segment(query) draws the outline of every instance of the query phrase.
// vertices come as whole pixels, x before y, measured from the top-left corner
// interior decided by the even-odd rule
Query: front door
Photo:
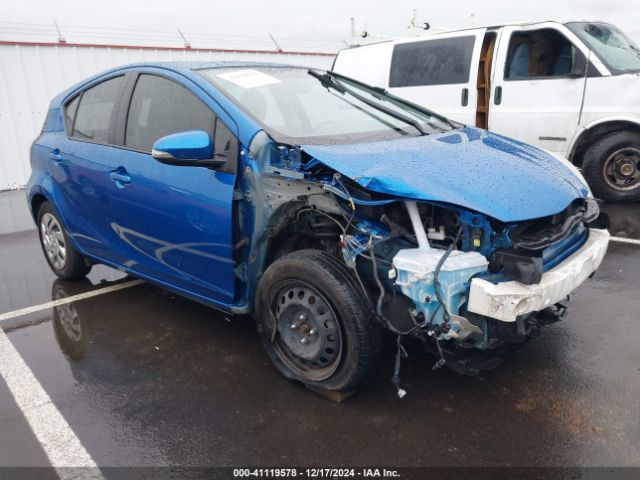
[[[551,23],[543,26],[527,27],[504,27],[499,43],[488,122],[490,130],[545,149],[563,158],[578,124],[584,91],[586,56],[572,39],[572,34]]]
[[[112,212],[111,227],[128,255],[127,266],[133,270],[194,296],[226,305],[234,302],[234,276],[232,252],[232,200],[238,151],[237,140],[230,130],[214,113],[204,97],[200,97],[187,87],[169,78],[143,73],[137,78],[126,117],[126,125],[121,127],[120,154],[110,166],[108,196]],[[228,160],[227,164],[219,169],[165,165],[155,161],[151,155],[152,147],[156,140],[165,135],[190,130],[203,130],[211,135],[217,152],[225,150]]]

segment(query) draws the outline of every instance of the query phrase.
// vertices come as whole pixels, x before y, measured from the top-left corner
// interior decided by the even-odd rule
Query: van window
[[[520,79],[566,77],[583,72],[586,65],[586,58],[578,48],[559,32],[553,29],[542,29],[538,30],[513,33],[510,40],[505,73],[505,79],[515,80]]]
[[[394,46],[391,63],[389,84],[390,88],[399,87],[458,84],[469,83],[470,65],[476,38],[474,35],[447,39],[439,39],[398,44]]]
[[[215,116],[211,110],[191,92],[184,87],[170,80],[155,75],[143,74],[138,78],[132,98],[127,119],[125,135],[125,146],[149,152],[151,151],[154,143],[160,138],[167,135],[192,130],[199,130],[207,132],[213,139]]]
[[[83,140],[89,140],[95,142],[108,143],[109,130],[114,110],[120,95],[124,77],[120,76],[103,82],[87,90],[82,94],[73,126],[72,137]],[[67,108],[67,116],[71,113]],[[72,108],[72,103],[68,106]]]

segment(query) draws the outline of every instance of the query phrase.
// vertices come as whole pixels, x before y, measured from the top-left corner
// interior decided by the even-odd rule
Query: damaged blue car
[[[57,276],[70,279],[85,276],[94,263],[106,264],[226,312],[253,315],[269,358],[284,376],[324,390],[352,391],[377,367],[384,328],[396,336],[398,349],[395,382],[401,395],[398,374],[403,342],[409,337],[419,340],[440,365],[468,375],[496,365],[504,352],[515,349],[543,326],[563,318],[568,295],[597,270],[607,250],[609,232],[595,227],[599,209],[579,171],[543,151],[508,138],[456,122],[370,86],[332,72],[283,65],[244,63],[136,64],[111,70],[74,86],[52,101],[42,132],[31,149],[32,174],[26,191],[47,261]]]

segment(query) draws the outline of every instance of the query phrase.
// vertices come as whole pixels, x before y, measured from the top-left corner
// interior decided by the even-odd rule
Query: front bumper
[[[610,235],[607,230],[591,229],[587,242],[576,252],[554,268],[544,273],[539,284],[525,285],[515,281],[502,282],[495,284],[479,278],[474,278],[471,283],[468,307],[468,311],[507,322],[514,322],[518,316],[528,313],[541,310],[563,300],[589,277],[601,264],[608,246]]]

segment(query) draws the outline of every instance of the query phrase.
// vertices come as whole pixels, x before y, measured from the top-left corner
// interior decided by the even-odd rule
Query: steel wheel
[[[330,377],[339,366],[342,350],[342,335],[335,312],[325,297],[309,285],[301,282],[289,282],[273,298],[272,309],[276,324],[274,346],[280,359],[296,372],[314,381],[321,381]]]
[[[619,150],[610,155],[604,163],[603,168],[603,175],[606,182],[609,186],[618,190],[628,191],[640,188],[640,150],[632,147],[628,147]]]
[[[43,246],[46,254],[50,262],[56,269],[61,270],[65,267],[67,259],[67,253],[66,244],[62,228],[56,218],[51,213],[45,213],[42,217],[40,225],[40,232]]]

